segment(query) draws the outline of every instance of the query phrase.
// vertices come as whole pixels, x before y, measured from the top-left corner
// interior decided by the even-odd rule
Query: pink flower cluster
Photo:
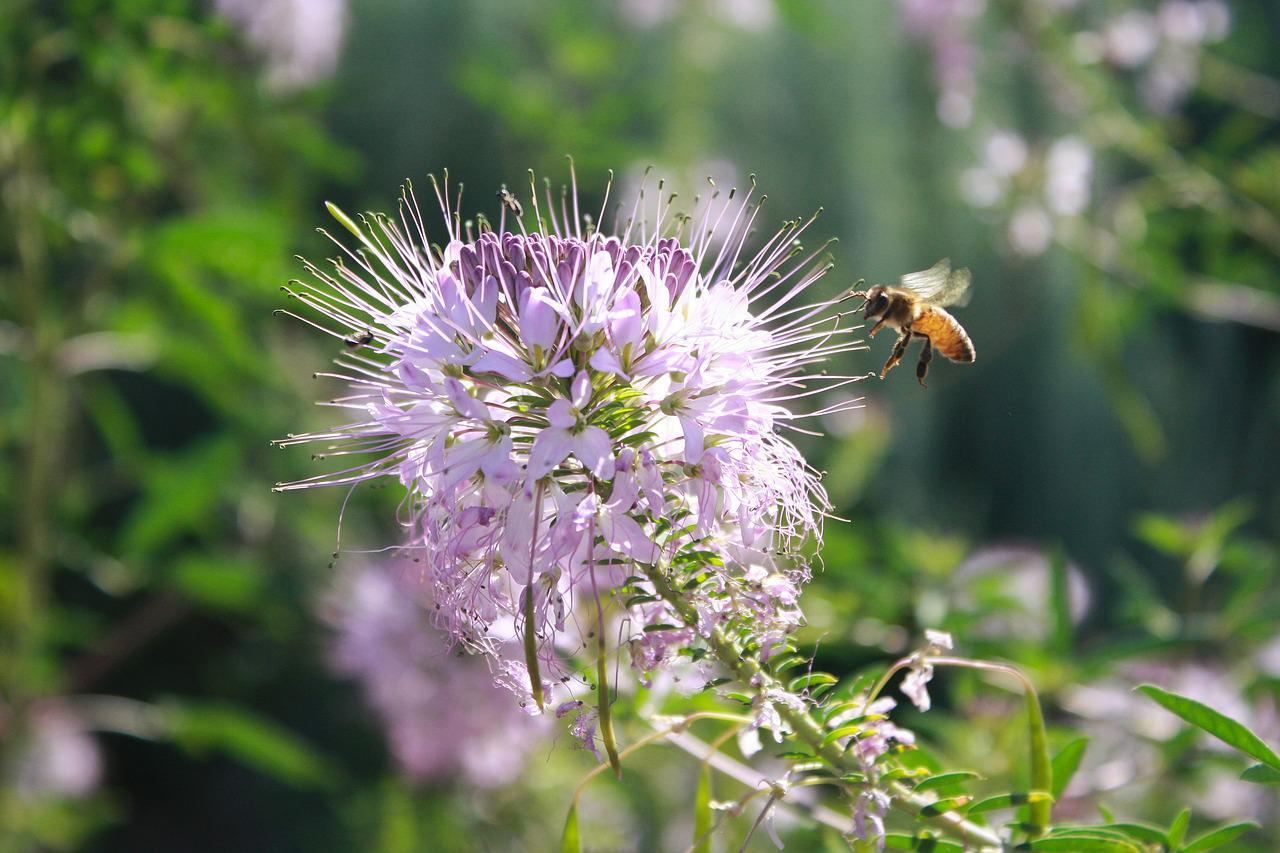
[[[450,201],[447,183],[435,190],[444,215],[444,241],[432,244],[410,187],[402,195],[401,218],[336,216],[360,242],[327,272],[308,264],[310,279],[290,294],[330,319],[328,331],[348,344],[336,374],[351,390],[331,404],[352,412],[354,419],[329,431],[287,438],[283,443],[322,442],[359,461],[341,471],[281,487],[356,483],[393,475],[407,488],[405,549],[420,562],[440,627],[469,650],[490,655],[498,681],[540,707],[554,683],[572,677],[564,662],[592,631],[576,621],[602,605],[621,626],[642,678],[717,629],[749,632],[762,643],[778,643],[799,623],[798,590],[809,574],[798,547],[819,529],[826,502],[816,475],[779,430],[794,425],[788,403],[855,379],[805,373],[831,355],[860,346],[833,308],[839,297],[810,304],[800,299],[827,268],[817,252],[801,252],[797,239],[813,220],[791,222],[752,253],[745,242],[760,208],[750,197],[701,199],[690,217],[673,214],[670,200],[650,210],[641,193],[615,234],[597,230],[574,192],[528,205],[537,230],[527,231],[522,217],[508,230],[506,210],[520,208],[509,196],[496,230],[483,221],[474,236]],[[682,617],[651,580],[662,577],[699,614],[696,624]]]

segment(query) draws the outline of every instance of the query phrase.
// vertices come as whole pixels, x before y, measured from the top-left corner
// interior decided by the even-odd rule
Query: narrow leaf
[[[788,689],[792,692],[799,692],[805,689],[821,685],[829,685],[837,683],[838,679],[828,673],[816,672],[798,677],[790,682]]]
[[[853,736],[863,731],[862,725],[847,725],[836,729],[828,733],[824,738],[821,745],[825,747],[845,737]]]
[[[885,848],[895,850],[920,851],[922,853],[962,853],[966,848],[958,843],[930,836],[916,836],[903,833],[887,833],[884,837]]]
[[[975,814],[1002,808],[1006,808],[1043,803],[1050,803],[1054,800],[1048,792],[1034,791],[1026,793],[1012,793],[997,795],[975,802],[966,810],[966,814]]]
[[[928,818],[934,817],[961,808],[971,801],[972,798],[967,796],[961,796],[952,798],[942,799],[924,806],[920,809],[920,816]]]
[[[1258,784],[1271,785],[1280,785],[1280,770],[1263,764],[1255,764],[1246,769],[1241,775],[1240,779]]]
[[[571,806],[566,819],[560,846],[561,853],[581,853],[582,847],[577,812],[577,805],[575,801]]]
[[[1144,684],[1136,688],[1165,708],[1193,725],[1203,730],[1236,749],[1273,768],[1280,770],[1280,757],[1264,742],[1244,725],[1206,705],[1190,698],[1169,692],[1151,684]]]
[[[1053,783],[1050,789],[1055,799],[1059,799],[1068,786],[1072,777],[1077,772],[1089,742],[1088,737],[1082,737],[1067,743],[1052,759],[1051,766]]]
[[[1220,847],[1229,843],[1244,833],[1260,827],[1257,823],[1250,821],[1227,824],[1199,837],[1183,848],[1182,853],[1200,853]]]
[[[1152,825],[1127,822],[1105,824],[1102,828],[1118,832],[1147,844],[1165,845],[1167,840],[1166,833],[1159,828]],[[1176,845],[1170,845],[1170,849],[1176,849]]]
[[[1167,845],[1170,850],[1177,850],[1181,848],[1191,819],[1191,810],[1184,807],[1175,818],[1171,825],[1166,838]]]
[[[916,784],[915,788],[916,792],[941,788],[981,778],[980,774],[973,771],[955,771],[938,774],[928,777]]]
[[[1072,836],[1054,836],[1038,839],[1030,843],[1030,849],[1034,851],[1062,851],[1062,853],[1142,853],[1142,848],[1135,843],[1099,836],[1072,835]]]

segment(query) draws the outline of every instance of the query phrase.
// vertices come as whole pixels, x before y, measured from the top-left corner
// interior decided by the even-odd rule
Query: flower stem
[[[621,767],[612,723],[610,690],[608,678],[608,646],[605,619],[596,577],[594,560],[595,538],[595,520],[593,515],[589,525],[588,546],[591,550],[588,563],[597,614],[596,630],[598,714],[601,738],[604,744],[608,759],[616,777],[621,778]]]
[[[529,578],[524,593],[523,609],[525,622],[523,639],[525,658],[533,696],[539,710],[544,710],[545,706],[539,666],[536,630],[536,604],[534,596],[534,566],[542,511],[543,485],[540,481],[536,489],[534,524],[532,535],[528,572]]]

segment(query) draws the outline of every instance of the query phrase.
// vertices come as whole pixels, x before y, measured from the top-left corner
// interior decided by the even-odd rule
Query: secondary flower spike
[[[600,648],[606,618],[616,618],[642,680],[719,629],[775,647],[799,624],[798,588],[809,576],[799,545],[818,532],[828,504],[817,477],[781,430],[798,425],[788,403],[856,380],[809,371],[832,355],[861,347],[850,322],[834,310],[840,296],[813,302],[801,298],[828,268],[821,248],[806,253],[798,241],[813,219],[792,221],[755,248],[748,239],[761,208],[751,194],[709,192],[687,216],[675,214],[672,198],[652,202],[642,189],[609,232],[581,212],[576,189],[521,205],[525,217],[512,222],[504,206],[496,229],[481,219],[477,233],[464,221],[446,181],[434,190],[444,217],[430,235],[410,185],[403,189],[398,217],[333,215],[356,239],[326,270],[307,262],[308,277],[287,292],[327,319],[315,324],[346,343],[332,376],[350,385],[347,393],[328,404],[350,412],[351,420],[329,430],[286,438],[281,444],[320,443],[351,466],[279,489],[358,483],[390,475],[407,487],[405,552],[418,560],[441,628],[468,650],[489,655],[496,681],[517,693],[528,710],[544,707],[552,684],[575,677],[566,661],[594,630]]]

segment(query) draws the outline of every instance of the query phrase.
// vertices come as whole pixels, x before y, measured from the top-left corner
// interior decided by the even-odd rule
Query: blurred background
[[[1129,690],[1153,681],[1239,716],[1273,744],[1280,740],[1280,598],[1276,583],[1280,506],[1280,6],[1255,2],[1088,0],[513,0],[7,0],[0,13],[0,850],[504,850],[554,847],[573,785],[595,763],[558,730],[512,713],[467,662],[441,658],[395,567],[352,552],[332,562],[342,490],[271,494],[272,484],[321,471],[304,453],[272,450],[270,440],[328,422],[310,403],[334,392],[310,375],[335,354],[329,340],[273,313],[300,254],[325,257],[323,199],[350,209],[391,210],[400,182],[443,170],[466,184],[463,212],[496,215],[498,186],[527,187],[527,168],[561,182],[572,153],[584,198],[598,203],[609,168],[625,188],[650,164],[688,199],[712,176],[722,188],[760,177],[768,227],[823,206],[814,234],[837,239],[828,294],[862,278],[887,282],[947,255],[974,270],[974,302],[958,312],[980,354],[974,366],[935,363],[926,392],[906,369],[856,386],[866,405],[802,447],[827,478],[837,512],[804,604],[822,667],[841,674],[883,664],[913,646],[925,626],[953,630],[964,653],[1014,661],[1041,686],[1058,745],[1081,732],[1091,743],[1060,814],[1166,820],[1188,802],[1201,822],[1249,816],[1274,826],[1275,797],[1236,778],[1244,765]],[[624,785],[602,780],[583,799],[583,827],[597,850],[684,849],[696,769],[690,759],[658,747],[640,754]],[[947,761],[992,775],[1019,768],[1018,697],[981,681],[942,674],[937,712],[902,718]],[[345,517],[344,548],[391,545],[396,488],[356,492]],[[877,370],[892,343],[881,338],[838,368]],[[799,822],[783,829],[795,850],[827,843]],[[1237,849],[1276,850],[1272,829]],[[726,829],[733,850],[747,826]]]

